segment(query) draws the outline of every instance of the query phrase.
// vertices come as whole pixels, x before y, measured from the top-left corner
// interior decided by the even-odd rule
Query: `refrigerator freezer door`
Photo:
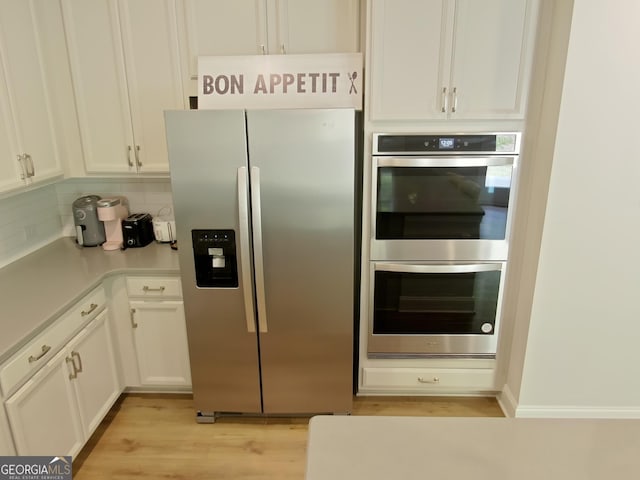
[[[259,198],[252,197],[252,204],[259,202],[262,244],[261,258],[255,258],[255,265],[262,264],[264,279],[256,279],[257,299],[264,295],[264,303],[258,311],[267,322],[260,326],[260,350],[262,370],[263,405],[265,414],[335,412],[350,412],[352,404],[354,237],[354,112],[350,110],[247,111],[249,154],[252,183],[259,177],[259,185],[252,185],[252,195],[259,191]]]
[[[248,181],[247,167],[245,117],[242,111],[173,111],[165,114],[177,234],[190,355],[195,408],[203,413],[224,412],[261,413],[260,383],[257,338],[253,321],[252,283],[251,254],[248,250],[248,242],[242,241],[249,229],[247,206],[248,189],[238,188]],[[200,288],[196,286],[193,241],[211,242],[205,231],[214,229],[234,231],[238,286],[227,288]],[[214,241],[203,253],[211,253],[211,268],[226,266],[224,245]],[[201,232],[192,236],[194,230]]]

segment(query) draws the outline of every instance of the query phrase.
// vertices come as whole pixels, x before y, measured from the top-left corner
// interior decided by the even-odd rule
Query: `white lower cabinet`
[[[112,342],[107,322],[108,312],[104,311],[78,334],[58,353],[5,402],[8,418],[12,429],[17,455],[76,455],[119,396],[121,390],[118,378]]]
[[[69,348],[70,355],[75,371],[70,375],[76,377],[72,379],[78,403],[78,409],[84,433],[87,438],[93,433],[118,397],[121,391],[113,348],[113,344],[107,321],[107,313],[105,312],[76,337]]]
[[[450,393],[463,392],[468,393],[494,391],[494,369],[490,368],[413,368],[391,367],[363,367],[360,393],[400,393],[404,394],[421,393]]]
[[[74,456],[83,446],[83,434],[74,389],[69,378],[68,352],[62,351],[51,360],[20,389],[6,401],[7,412],[12,429],[18,455],[41,455]]]
[[[0,398],[0,456],[15,456],[15,451],[11,432],[4,408],[2,398]]]
[[[191,385],[189,358],[183,304],[182,300],[152,301],[130,301],[131,315],[131,321],[138,364],[141,386],[148,387],[168,386],[187,387]]]
[[[139,376],[139,388],[154,390],[182,390],[191,388],[191,379],[185,319],[180,278],[176,276],[127,276],[126,287],[129,300],[130,322]]]

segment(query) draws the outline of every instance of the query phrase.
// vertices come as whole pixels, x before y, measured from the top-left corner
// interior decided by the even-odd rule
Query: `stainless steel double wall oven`
[[[369,357],[451,356],[472,357],[494,357],[496,352],[501,300],[508,249],[520,140],[519,132],[421,135],[413,134],[373,134],[370,260],[370,289],[368,352]]]

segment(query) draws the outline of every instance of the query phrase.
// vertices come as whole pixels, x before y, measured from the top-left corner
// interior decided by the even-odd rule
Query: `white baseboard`
[[[609,419],[640,419],[640,407],[608,407],[552,405],[550,406],[528,405],[519,405],[508,385],[505,385],[502,391],[498,394],[496,398],[506,417],[513,418],[570,418]]]
[[[522,405],[517,407],[515,416],[519,418],[579,418],[602,419],[640,419],[640,407],[607,407],[573,406],[546,406]]]
[[[508,385],[505,385],[502,391],[498,394],[496,398],[502,410],[506,417],[511,418],[516,417],[516,412],[518,405],[516,400],[513,394]]]

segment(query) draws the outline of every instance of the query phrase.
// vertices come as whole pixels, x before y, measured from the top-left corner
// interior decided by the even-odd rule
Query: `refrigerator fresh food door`
[[[216,412],[236,412],[261,413],[261,405],[258,349],[253,301],[251,255],[249,244],[249,199],[245,120],[244,111],[204,111],[172,111],[165,114],[176,225],[188,337],[195,409],[205,414]]]
[[[354,308],[353,304],[354,260],[354,111],[344,110],[247,111],[254,242],[254,251],[264,414],[290,413],[350,412],[352,404],[353,342]]]

